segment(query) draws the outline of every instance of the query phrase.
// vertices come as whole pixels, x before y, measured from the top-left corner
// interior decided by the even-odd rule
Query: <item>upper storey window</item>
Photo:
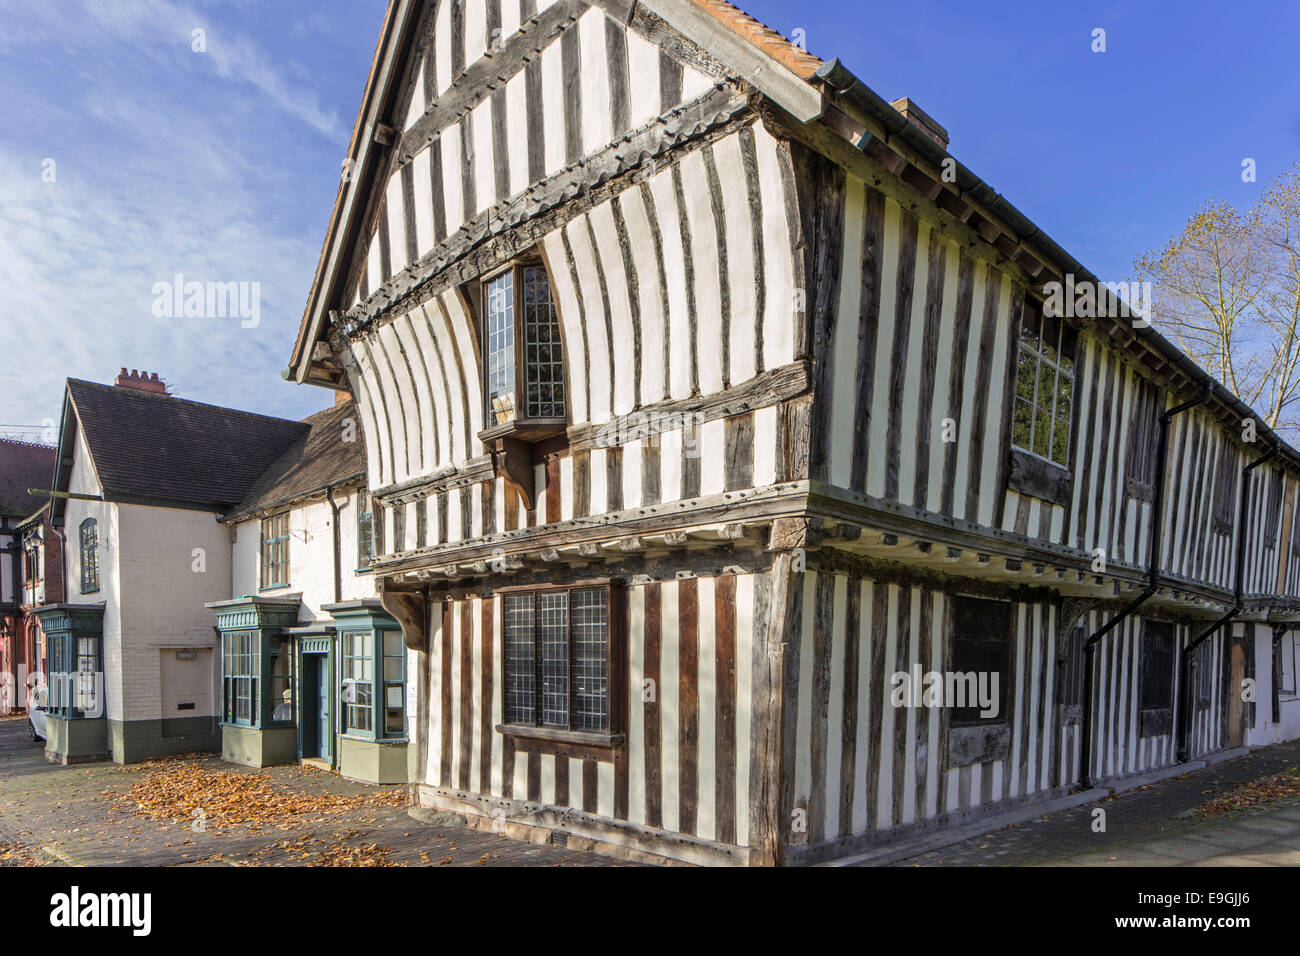
[[[1068,467],[1071,416],[1074,394],[1076,337],[1073,330],[1058,319],[1039,311],[1027,313],[1028,318],[1022,330],[1018,358],[1012,442],[1016,447],[1062,467]]]
[[[520,262],[483,282],[483,331],[486,392],[486,421],[489,432],[548,432],[565,423],[568,414],[563,350],[559,319],[553,303],[548,275],[541,262]]]
[[[96,593],[100,588],[100,580],[98,558],[98,542],[97,521],[92,518],[87,518],[80,524],[81,582],[81,594]]]

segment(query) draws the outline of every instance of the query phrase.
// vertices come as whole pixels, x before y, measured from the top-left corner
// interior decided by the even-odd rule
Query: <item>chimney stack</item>
[[[165,382],[161,380],[156,372],[151,373],[134,370],[129,373],[124,366],[113,384],[120,388],[124,388],[147,393],[165,395],[169,394]]]
[[[916,104],[908,98],[904,97],[890,102],[892,106],[906,118],[909,122],[946,151],[949,143],[948,132],[943,127]]]

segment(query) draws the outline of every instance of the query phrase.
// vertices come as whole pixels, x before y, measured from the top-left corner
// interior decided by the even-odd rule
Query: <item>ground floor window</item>
[[[1296,692],[1296,656],[1297,644],[1294,633],[1288,630],[1279,641],[1280,660],[1279,693],[1294,696]]]
[[[260,727],[293,724],[295,720],[292,672],[293,658],[291,642],[277,634],[268,634],[260,630],[226,632],[222,637],[222,706],[223,722],[237,726]]]
[[[1141,710],[1163,710],[1172,708],[1173,700],[1174,626],[1168,623],[1146,620],[1144,624],[1142,648],[1140,704]]]
[[[952,665],[955,686],[962,686],[966,700],[952,702],[951,727],[1007,722],[1007,687],[1010,669],[1012,605],[1006,602],[957,596],[954,602]]]
[[[49,640],[49,712],[52,716],[68,719],[84,716],[103,716],[102,638],[98,635],[65,633],[52,636]]]
[[[395,629],[370,629],[362,631],[342,631],[342,660],[340,697],[343,707],[343,733],[386,740],[405,737],[406,652],[401,632]]]
[[[257,640],[256,632],[227,634],[223,640],[223,718],[228,723],[252,725],[254,721],[255,705],[258,695],[258,666],[255,652]]]
[[[503,643],[506,723],[572,731],[605,733],[610,731],[610,589],[604,586],[507,593],[503,598]]]
[[[341,698],[344,704],[344,732],[358,732],[368,735],[373,732],[374,663],[373,656],[373,634],[367,633],[346,634],[343,640],[344,658],[343,662]]]

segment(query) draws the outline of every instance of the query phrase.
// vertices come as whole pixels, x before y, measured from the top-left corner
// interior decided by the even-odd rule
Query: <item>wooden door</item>
[[[1242,689],[1246,669],[1244,639],[1233,636],[1230,642],[1230,680],[1228,690],[1228,722],[1226,746],[1231,749],[1243,746],[1245,741],[1244,724],[1244,713],[1245,707],[1242,697]]]
[[[316,732],[319,756],[327,760],[332,758],[333,732],[331,714],[331,680],[329,670],[329,659],[327,654],[315,655],[316,665],[317,726]]]

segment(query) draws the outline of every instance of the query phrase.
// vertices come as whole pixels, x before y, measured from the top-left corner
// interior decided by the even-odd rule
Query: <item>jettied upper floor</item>
[[[553,521],[545,496],[557,484],[565,489],[553,520],[671,500],[733,492],[776,517],[785,505],[753,501],[785,482],[853,483],[858,443],[837,448],[835,434],[858,425],[833,406],[837,375],[851,392],[857,330],[834,316],[847,300],[867,302],[872,292],[849,251],[850,240],[872,255],[845,204],[882,195],[887,246],[914,216],[934,243],[978,262],[979,290],[999,288],[993,353],[1008,356],[1022,308],[1049,281],[1096,279],[1005,199],[947,153],[946,138],[883,100],[836,62],[824,63],[721,0],[392,0],[386,16],[288,377],[354,393],[365,433],[369,485],[382,505],[445,490],[435,513],[386,525],[390,554],[424,542],[443,544],[527,524],[509,511],[521,505],[539,525]],[[508,271],[517,285],[510,306],[526,311],[530,266],[540,270],[553,311],[539,319],[542,349],[558,342],[564,405],[532,421],[522,399],[504,419],[492,374],[504,343],[492,337],[492,283]],[[1156,332],[1125,317],[1100,317],[1089,326],[1091,341],[1162,388],[1170,404],[1203,395],[1210,377]],[[998,526],[1004,435],[987,428],[988,488],[965,508],[943,509],[946,525]],[[1235,433],[1252,410],[1219,386],[1201,412]],[[722,451],[698,464],[668,465],[686,440],[685,416],[700,427],[689,440]],[[574,456],[551,467],[518,447],[563,440]],[[506,501],[470,489],[490,477],[507,480]],[[1294,466],[1296,453],[1264,428],[1261,442]],[[636,438],[661,431],[666,438],[652,451]],[[877,375],[876,393],[890,401],[886,380]]]

